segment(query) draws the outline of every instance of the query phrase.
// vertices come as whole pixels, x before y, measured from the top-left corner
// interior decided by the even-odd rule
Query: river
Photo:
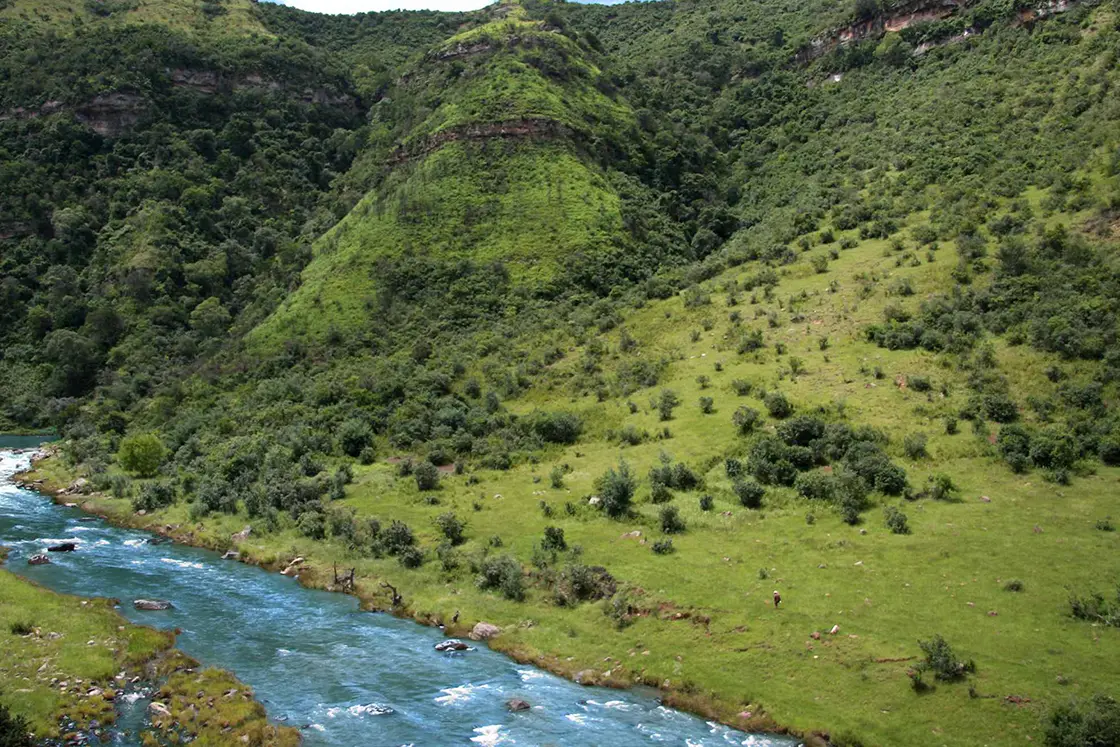
[[[384,745],[645,745],[649,744],[790,746],[798,743],[785,738],[743,733],[663,706],[646,693],[581,686],[528,665],[522,665],[481,645],[469,652],[444,655],[433,650],[441,631],[390,616],[359,611],[354,597],[302,588],[297,581],[241,563],[221,560],[216,553],[178,544],[149,544],[150,533],[120,528],[51,502],[49,498],[10,483],[11,475],[27,466],[30,455],[9,450],[27,444],[0,442],[9,449],[0,451],[0,544],[12,549],[7,568],[61,593],[124,599],[120,612],[130,620],[159,628],[181,628],[177,647],[203,663],[228,670],[252,687],[273,720],[303,728],[305,744],[345,747]],[[27,566],[26,558],[61,540],[79,542],[76,553],[52,554],[52,565]],[[176,607],[166,612],[138,612],[128,602],[134,598],[169,598]],[[509,713],[505,701],[516,696],[534,705],[528,712]],[[117,734],[113,744],[138,744],[134,737]],[[136,713],[124,715],[127,723],[136,723]]]

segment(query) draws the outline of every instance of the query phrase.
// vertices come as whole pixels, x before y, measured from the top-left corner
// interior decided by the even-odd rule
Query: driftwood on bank
[[[394,608],[399,607],[403,604],[403,598],[398,591],[397,588],[387,582],[383,581],[380,586],[389,590],[391,594],[392,605]]]

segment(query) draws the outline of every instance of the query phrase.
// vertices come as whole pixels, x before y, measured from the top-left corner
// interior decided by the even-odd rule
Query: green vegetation
[[[357,593],[370,605],[431,622],[491,620],[506,630],[493,645],[587,681],[657,684],[670,702],[749,729],[780,725],[833,742],[1010,744],[1110,733],[1111,660],[1120,655],[1111,590],[1120,576],[1112,521],[1120,448],[1120,269],[1120,101],[1116,2],[1087,2],[1032,20],[1030,4],[983,1],[907,27],[892,5],[715,1],[591,6],[528,1],[461,16],[398,13],[326,18],[264,4],[249,10],[272,38],[206,34],[205,26],[92,20],[65,35],[24,34],[3,51],[0,103],[41,113],[2,120],[3,296],[2,418],[14,426],[56,425],[66,440],[39,474],[58,485],[88,475],[91,507],[125,523],[176,525],[194,541],[225,549],[248,521],[242,555],[271,568],[306,556],[302,580],[327,586],[334,563],[357,569]],[[117,100],[111,122],[88,105],[99,94],[143,91],[141,117]],[[169,75],[168,70],[224,70],[221,85]],[[857,38],[833,45],[839,27]]]

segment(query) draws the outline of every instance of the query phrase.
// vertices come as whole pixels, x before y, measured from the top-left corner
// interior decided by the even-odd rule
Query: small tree
[[[370,445],[372,438],[372,432],[368,424],[359,418],[353,418],[343,422],[339,429],[338,438],[343,452],[349,457],[358,457],[366,447]]]
[[[662,531],[668,534],[680,533],[685,530],[685,521],[680,517],[678,507],[671,505],[666,505],[661,508],[659,516]]]
[[[34,743],[30,736],[30,725],[23,717],[11,714],[6,706],[0,703],[0,747],[32,747]]]
[[[436,517],[435,522],[437,527],[452,546],[457,546],[465,542],[465,523],[459,519],[453,512],[446,512]]]
[[[543,538],[541,544],[542,549],[549,552],[560,552],[567,549],[567,545],[564,534],[564,530],[560,527],[550,526],[545,528]]]
[[[736,479],[733,485],[733,489],[741,504],[745,507],[752,509],[756,509],[760,508],[762,504],[762,500],[765,495],[765,488],[761,485],[753,480],[745,478],[743,479]]]
[[[627,515],[636,487],[636,481],[626,461],[620,461],[617,471],[612,467],[596,482],[596,487],[600,495],[601,504],[606,513],[614,519]]]
[[[770,392],[766,396],[763,402],[772,418],[783,419],[792,415],[794,408],[785,395],[780,392]]]
[[[437,467],[429,461],[423,461],[413,467],[413,475],[416,481],[418,488],[422,491],[436,490],[439,486],[439,472]]]
[[[124,470],[143,478],[153,477],[157,472],[165,456],[166,451],[159,437],[153,433],[148,433],[125,437],[121,442],[117,457],[118,462]]]
[[[741,406],[732,414],[732,421],[741,434],[746,435],[754,431],[761,417],[759,412],[752,408],[745,406]]]
[[[657,404],[660,420],[665,421],[671,420],[673,411],[680,403],[679,398],[673,390],[669,389],[663,389],[660,394]]]

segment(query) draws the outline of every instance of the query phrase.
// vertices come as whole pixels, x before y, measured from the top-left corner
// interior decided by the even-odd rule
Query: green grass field
[[[624,320],[637,350],[618,353],[617,330],[604,335],[606,371],[633,357],[673,359],[660,386],[599,402],[593,396],[573,397],[566,386],[585,349],[571,349],[514,408],[580,412],[587,427],[578,445],[548,451],[544,460],[502,472],[480,470],[444,477],[434,506],[386,460],[360,468],[342,503],[363,516],[403,520],[414,528],[430,559],[420,570],[405,570],[393,559],[369,560],[332,541],[312,542],[290,529],[247,541],[239,549],[272,568],[299,554],[312,561],[303,581],[325,586],[333,563],[358,566],[360,593],[376,606],[389,606],[381,579],[400,588],[409,613],[422,620],[446,621],[459,609],[461,628],[483,619],[506,628],[494,646],[569,674],[591,669],[597,681],[661,685],[676,702],[743,727],[774,723],[799,731],[858,736],[865,744],[1015,745],[1039,739],[1045,710],[1074,697],[1116,691],[1120,678],[1110,663],[1120,654],[1120,631],[1075,620],[1068,613],[1069,594],[1110,593],[1120,576],[1120,535],[1095,528],[1097,520],[1119,515],[1120,469],[1102,468],[1065,486],[1045,482],[1039,472],[1016,476],[995,455],[991,439],[963,422],[955,436],[946,434],[943,417],[960,409],[968,395],[963,372],[927,352],[880,350],[861,333],[892,302],[914,309],[922,298],[946,286],[956,253],[949,245],[914,264],[881,240],[862,241],[816,272],[809,259],[829,249],[819,246],[785,269],[771,299],[746,293],[730,308],[723,284],[758,270],[750,263],[707,282],[711,304],[686,309],[681,297],[650,303]],[[764,410],[755,396],[738,397],[729,383],[738,378],[788,395],[802,413],[818,406],[891,434],[890,452],[918,489],[932,473],[948,473],[961,490],[955,501],[877,499],[859,527],[845,525],[831,508],[799,498],[791,488],[770,488],[761,511],[746,510],[734,500],[722,461],[746,451],[730,415],[742,403]],[[599,603],[560,608],[537,586],[521,604],[478,590],[466,567],[447,573],[431,556],[440,536],[432,520],[452,510],[469,525],[462,558],[480,554],[496,534],[507,551],[527,563],[546,526],[563,527],[568,544],[582,547],[582,563],[604,566],[619,582],[634,586],[642,612],[628,628],[616,629]],[[663,451],[703,474],[705,486],[674,498],[687,525],[672,555],[654,555],[649,546],[662,537],[645,475]],[[192,524],[183,505],[138,518],[124,501],[95,495],[88,506],[125,522],[178,523],[177,535],[220,548],[245,519],[216,515]],[[907,673],[921,655],[917,641],[939,634],[978,669],[967,682],[940,684],[924,695],[912,691]],[[624,458],[641,478],[633,518],[613,522],[586,505],[597,477]],[[1019,394],[1051,386],[1039,372],[1053,360],[1032,350],[998,344],[997,359]],[[735,352],[730,314],[739,311],[743,328],[765,327],[767,348],[743,356]],[[606,435],[628,423],[655,434],[668,426],[672,436],[625,448]],[[682,400],[671,421],[661,422],[650,400],[665,386]],[[883,522],[883,506],[899,505],[909,518],[911,535],[892,535]],[[928,434],[928,457],[911,461],[901,447],[906,434]],[[549,472],[562,463],[570,467],[562,489],[550,487]],[[924,394],[900,383],[919,373],[933,380]],[[63,466],[49,461],[40,468],[57,481],[65,480]],[[915,294],[903,297],[889,290],[907,278]],[[701,512],[697,499],[706,492],[715,499],[712,511]],[[701,413],[700,396],[714,398],[714,413]],[[1012,578],[1024,583],[1021,593],[1003,590]],[[776,588],[785,600],[777,611],[769,599]],[[801,358],[801,374],[789,374],[792,357]]]
[[[135,674],[146,663],[171,648],[175,640],[171,634],[129,624],[113,610],[109,600],[88,600],[57,594],[20,578],[5,570],[0,570],[0,649],[4,652],[0,659],[0,699],[15,713],[24,716],[38,736],[58,736],[58,719],[64,715],[81,725],[93,719],[105,725],[113,722],[115,715],[112,701],[101,696],[84,697],[93,687],[108,691],[117,686],[115,678],[122,670]],[[60,687],[57,682],[66,682],[72,686]]]

